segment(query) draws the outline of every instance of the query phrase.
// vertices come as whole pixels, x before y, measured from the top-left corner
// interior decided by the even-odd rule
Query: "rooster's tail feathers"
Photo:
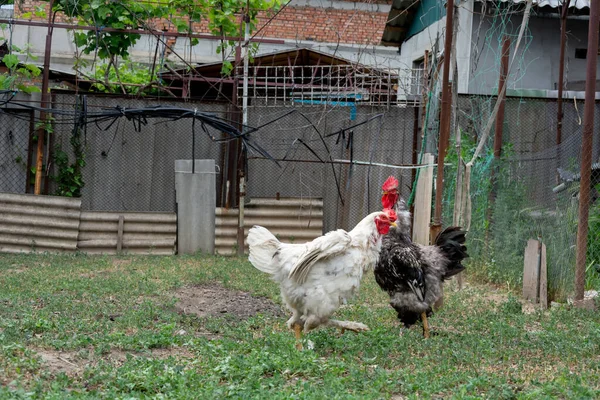
[[[272,233],[265,228],[260,226],[255,226],[249,230],[247,240],[249,248],[249,260],[254,267],[261,271],[272,275],[279,270],[278,262],[277,264],[274,259],[281,243],[279,241]]]
[[[439,234],[436,240],[436,244],[450,261],[446,269],[446,271],[443,277],[445,279],[449,278],[463,271],[465,268],[461,263],[464,259],[469,257],[467,253],[467,248],[465,245],[467,232],[462,230],[460,227],[449,227]]]

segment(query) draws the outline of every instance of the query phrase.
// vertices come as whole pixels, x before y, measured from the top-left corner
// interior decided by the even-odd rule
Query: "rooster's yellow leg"
[[[427,317],[425,312],[424,311],[421,315],[421,317],[423,325],[423,332],[424,336],[426,339],[430,337],[429,327]]]
[[[295,335],[296,339],[296,347],[298,350],[302,350],[303,348],[303,346],[301,342],[301,337],[302,327],[303,326],[298,323],[295,323],[294,326]]]

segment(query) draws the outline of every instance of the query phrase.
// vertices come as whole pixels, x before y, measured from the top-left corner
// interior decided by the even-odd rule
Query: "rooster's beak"
[[[390,225],[390,226],[395,227],[397,227],[397,223],[396,222],[392,222]]]

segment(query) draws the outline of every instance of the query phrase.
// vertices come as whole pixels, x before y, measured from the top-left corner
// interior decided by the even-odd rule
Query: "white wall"
[[[522,41],[508,78],[508,89],[522,90],[534,90],[531,95],[549,96],[557,87],[559,67],[560,19],[531,15],[529,26]],[[498,84],[502,34],[507,33],[512,37],[510,56],[511,61],[523,15],[514,15],[506,21],[506,30],[502,31],[497,20],[494,25],[492,17],[482,18],[476,13],[473,22],[473,47],[471,65],[469,91],[475,94],[489,94],[495,92]],[[575,59],[575,48],[587,48],[588,21],[579,19],[567,21],[567,43],[565,57],[565,76],[568,82],[567,87],[574,90],[584,90],[586,59]],[[600,64],[597,71],[600,77]]]
[[[414,61],[423,58],[425,50],[432,52],[436,48],[439,55],[443,52],[444,45],[446,17],[444,17],[439,20],[403,43],[401,48],[400,63],[404,68],[412,68]],[[456,45],[458,73],[458,89],[459,93],[467,93],[468,89],[468,73],[470,69],[470,53],[471,49],[468,43],[472,31],[473,15],[473,0],[467,0],[461,2],[457,9],[458,15],[458,27]]]
[[[263,43],[259,45],[258,54],[264,54],[301,47],[308,47],[329,54],[348,59],[350,61],[381,68],[400,68],[398,52],[396,47],[373,46],[327,43],[320,43],[309,41],[286,40],[281,44],[271,44]],[[72,72],[76,48],[73,42],[72,33],[64,29],[55,28],[53,35],[52,45],[51,68],[58,70]],[[190,63],[208,63],[221,61],[221,55],[216,52],[219,41],[215,40],[201,39],[199,44],[193,47],[190,56],[189,38],[178,38],[176,43],[173,47],[175,52]],[[39,57],[35,64],[43,65],[44,52],[47,27],[13,26],[12,43],[22,48],[29,44],[31,45],[31,53]],[[131,58],[137,62],[152,63],[158,39],[151,35],[142,35],[142,37],[130,51]],[[183,61],[172,53],[167,59],[178,65],[184,65]],[[8,39],[11,33],[6,26],[0,35]],[[94,59],[94,54],[81,56],[91,61]],[[159,59],[164,46],[160,43],[159,48],[158,59]]]

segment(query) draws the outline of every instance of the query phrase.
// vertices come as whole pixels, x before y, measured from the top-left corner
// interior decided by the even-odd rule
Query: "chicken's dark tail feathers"
[[[467,232],[462,230],[461,227],[448,227],[436,237],[436,244],[450,261],[443,276],[443,279],[447,279],[463,271],[465,268],[461,263],[465,258],[469,257],[467,253],[467,249],[465,245]]]

